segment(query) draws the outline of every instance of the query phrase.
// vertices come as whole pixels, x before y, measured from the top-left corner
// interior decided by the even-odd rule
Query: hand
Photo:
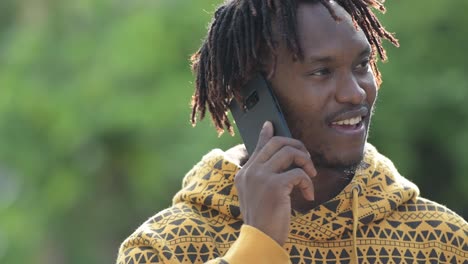
[[[238,190],[240,202],[240,208],[245,224],[255,227],[268,235],[282,246],[288,237],[291,211],[291,199],[290,195],[294,187],[299,188],[304,198],[310,201],[314,200],[314,190],[311,178],[316,176],[317,172],[308,152],[303,143],[298,140],[284,137],[273,137],[273,127],[270,122],[266,122],[263,127],[255,150],[247,162],[237,174],[235,178],[235,185]]]

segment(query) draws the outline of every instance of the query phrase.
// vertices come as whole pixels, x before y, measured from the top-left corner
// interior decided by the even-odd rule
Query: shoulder
[[[430,200],[420,197],[418,197],[399,206],[396,210],[396,212],[402,220],[407,221],[412,221],[417,223],[419,221],[430,222],[433,227],[438,227],[443,224],[444,230],[449,230],[453,232],[461,230],[468,232],[468,225],[466,221],[459,215],[448,208],[440,204]]]
[[[400,239],[403,241],[422,243],[426,248],[435,247],[449,255],[464,258],[468,258],[468,244],[467,240],[468,232],[468,224],[462,217],[446,207],[433,201],[421,197],[417,197],[399,206],[385,221],[400,232]]]
[[[196,229],[201,226],[202,227],[207,224],[204,218],[201,217],[199,208],[188,204],[179,203],[156,214],[143,223],[135,232],[124,241],[121,247],[126,248],[133,247],[138,244],[140,246],[148,246],[157,248],[166,243],[174,240],[189,233],[194,233],[197,235]]]
[[[186,203],[179,203],[171,207],[162,211],[150,218],[144,223],[130,236],[123,242],[119,250],[118,263],[132,263],[128,261],[137,257],[154,258],[156,263],[172,260],[176,260],[180,262],[205,262],[210,259],[214,259],[224,255],[225,251],[229,248],[238,236],[237,232],[241,225],[241,222],[217,224],[212,222],[213,218],[213,214],[217,214],[215,210],[211,210],[201,205],[194,205]]]
[[[170,247],[171,242],[178,240],[185,233],[189,230],[193,232],[195,226],[203,226],[204,223],[196,209],[184,204],[179,204],[161,211],[146,221],[122,243],[119,250],[117,263],[140,263],[137,261],[148,261],[142,263],[158,263],[176,257],[174,249]]]

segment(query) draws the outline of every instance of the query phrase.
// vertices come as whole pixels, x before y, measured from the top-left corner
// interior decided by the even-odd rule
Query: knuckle
[[[303,152],[292,146],[288,146],[290,145],[283,147],[283,151],[284,151],[286,155],[295,160],[304,156],[303,153]]]
[[[295,145],[299,146],[303,146],[303,145],[302,141],[301,141],[297,139],[291,139],[292,143]]]
[[[308,178],[306,173],[305,172],[302,168],[295,168],[293,174],[294,172],[294,176],[298,178],[300,178],[304,177]]]
[[[297,149],[289,145],[288,145],[284,147],[283,146],[283,151],[291,155],[296,153],[297,151]]]
[[[293,140],[293,144],[296,148],[301,150],[302,151],[306,151],[307,149],[303,142],[297,139],[291,139]]]
[[[275,146],[280,145],[282,144],[283,138],[279,136],[275,136],[270,139],[270,144],[274,145]]]
[[[249,183],[254,181],[257,179],[262,177],[262,172],[265,170],[262,165],[252,166],[252,165],[247,167],[243,167],[238,173],[234,179],[234,182],[240,184],[249,184]]]
[[[302,168],[295,168],[290,171],[292,175],[299,175],[303,173],[304,172]]]

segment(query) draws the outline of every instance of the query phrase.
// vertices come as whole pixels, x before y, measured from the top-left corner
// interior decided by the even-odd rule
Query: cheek
[[[323,98],[309,91],[307,92],[302,91],[298,92],[298,96],[283,98],[280,99],[282,110],[291,132],[296,139],[304,140],[303,136],[307,136],[307,131],[322,131],[320,127],[323,123],[323,116],[322,116],[324,105],[321,99],[317,100],[317,98]]]
[[[378,87],[375,79],[373,74],[372,74],[362,82],[361,87],[365,90],[366,94],[366,100],[369,105],[372,106],[375,102],[377,95]]]

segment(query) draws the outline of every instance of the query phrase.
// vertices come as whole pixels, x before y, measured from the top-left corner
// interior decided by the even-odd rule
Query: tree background
[[[241,141],[226,134],[219,139],[208,119],[193,128],[189,124],[189,102],[193,88],[193,80],[187,59],[200,45],[212,13],[219,1],[209,0],[186,1],[176,0],[1,0],[0,5],[0,263],[111,263],[115,261],[118,246],[134,229],[154,213],[170,205],[172,197],[179,188],[184,174],[211,148],[226,148]],[[388,45],[389,63],[380,65],[384,78],[369,141],[394,161],[401,173],[419,185],[424,196],[446,205],[466,218],[468,214],[468,115],[468,67],[466,47],[468,40],[468,0],[413,0],[409,1],[387,1],[388,14],[381,17],[389,31],[396,32],[402,47],[397,49]]]

